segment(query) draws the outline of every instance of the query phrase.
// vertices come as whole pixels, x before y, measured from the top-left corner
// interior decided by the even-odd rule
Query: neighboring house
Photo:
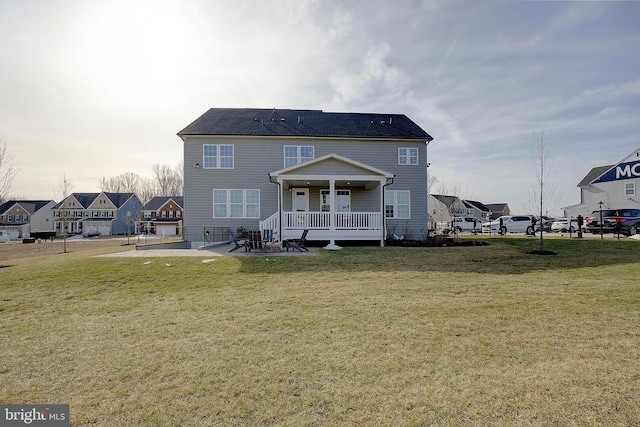
[[[100,193],[73,193],[52,208],[55,222],[55,231],[61,235],[65,226],[68,234],[96,233],[102,235],[123,235],[135,233],[135,225],[142,207],[138,197],[132,193],[114,193],[102,192]]]
[[[500,217],[500,216],[511,215],[511,212],[509,207],[507,203],[497,203],[495,204],[487,204],[485,205],[489,210],[491,214],[491,220],[496,219]]]
[[[580,188],[580,204],[574,205],[562,208],[566,217],[589,216],[592,212],[601,209],[611,209],[640,208],[640,147],[615,164],[592,168],[577,186]]]
[[[167,236],[182,235],[182,229],[184,212],[183,207],[184,204],[183,197],[154,197],[142,208],[142,231],[152,234]]]
[[[436,224],[436,229],[445,229],[449,228],[451,223],[455,217],[465,217],[466,213],[466,206],[460,198],[455,196],[431,194],[429,200],[429,207],[430,213]]]
[[[465,217],[470,218],[475,218],[480,219],[485,221],[489,221],[489,213],[490,209],[482,203],[478,201],[466,200],[462,200],[466,208]]]
[[[303,231],[309,229],[307,239],[332,243],[339,241],[375,241],[381,244],[391,229],[400,229],[418,239],[427,234],[426,189],[427,145],[433,138],[406,116],[399,114],[332,113],[314,110],[238,109],[213,109],[209,110],[177,134],[184,141],[184,209],[189,213],[185,223],[185,238],[193,247],[205,244],[205,229],[212,227],[236,230],[240,228],[273,230],[275,240],[299,238]]]
[[[30,236],[31,231],[53,231],[54,227],[53,214],[51,209],[56,203],[52,200],[39,201],[29,200],[12,200],[0,205],[0,229],[5,230],[14,238],[22,238]]]

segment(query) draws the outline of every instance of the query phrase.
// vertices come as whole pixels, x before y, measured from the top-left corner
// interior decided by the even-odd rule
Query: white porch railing
[[[342,212],[338,213],[322,212],[282,212],[282,236],[277,235],[280,228],[278,222],[278,212],[260,222],[260,230],[270,229],[274,230],[274,241],[298,236],[301,230],[307,229],[319,238],[330,238],[335,233],[337,239],[342,236],[353,238],[367,238],[373,236],[377,238],[382,235],[383,221],[382,214],[378,212]]]

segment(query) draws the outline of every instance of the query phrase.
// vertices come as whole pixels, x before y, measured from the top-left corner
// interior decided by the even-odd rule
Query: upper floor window
[[[414,148],[400,147],[398,150],[398,165],[418,165],[418,148]]]
[[[146,219],[150,219],[152,216],[152,212],[150,211],[144,211],[144,218]]]
[[[314,158],[314,146],[284,146],[284,166],[285,168],[293,165],[311,160]]]
[[[635,186],[635,182],[627,182],[629,183],[625,183],[625,196],[635,196],[636,191]]]
[[[410,191],[406,190],[387,190],[385,193],[385,218],[402,219],[410,219]]]
[[[203,147],[203,168],[234,169],[234,145],[210,144],[205,144]]]

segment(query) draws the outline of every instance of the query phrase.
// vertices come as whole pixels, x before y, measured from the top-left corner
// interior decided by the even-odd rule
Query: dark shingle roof
[[[79,203],[80,203],[83,208],[87,209],[101,193],[73,193],[69,196],[74,196]],[[105,196],[110,199],[113,204],[118,208],[119,208],[128,200],[135,194],[131,193],[112,193],[104,192]],[[54,206],[53,209],[59,209],[62,204],[66,198],[65,198]]]
[[[196,135],[243,136],[282,136],[315,137],[368,138],[433,140],[431,136],[403,114],[334,113],[317,110],[244,109],[212,108],[178,133],[179,136]]]
[[[453,203],[460,199],[459,198],[455,196],[444,195],[440,195],[432,194],[432,196],[444,204],[448,207],[451,207]]]
[[[45,201],[39,200],[12,200],[6,202],[0,206],[0,214],[5,212],[9,209],[16,204],[20,205],[31,214],[33,214],[52,201],[50,200]]]
[[[118,208],[123,207],[121,206],[135,194],[132,193],[112,193],[104,192],[105,196],[109,198],[114,205]]]
[[[492,204],[486,204],[485,206],[490,210],[495,213],[498,212],[503,212],[508,208],[508,204],[506,203],[496,203]]]
[[[615,165],[609,165],[605,166],[596,167],[592,169],[587,174],[580,182],[577,186],[580,187],[588,187],[591,183],[611,169]]]
[[[73,193],[69,196],[75,197],[77,201],[81,204],[82,207],[86,209],[95,199],[100,193]],[[52,209],[59,209],[67,198],[65,198],[56,204]]]
[[[476,207],[478,209],[482,211],[488,212],[489,210],[489,208],[481,202],[477,201],[467,200],[463,200],[463,203],[468,206]]]
[[[157,196],[152,199],[144,206],[143,210],[150,210],[148,211],[156,210],[162,207],[167,201],[172,200],[183,209],[184,204],[184,200],[183,196],[177,197]]]

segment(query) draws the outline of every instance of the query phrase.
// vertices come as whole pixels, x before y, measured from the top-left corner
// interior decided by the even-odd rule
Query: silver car
[[[508,233],[525,233],[529,235],[533,234],[533,225],[532,216],[526,215],[520,215],[518,216],[502,216],[490,222],[483,223],[482,228],[482,233],[495,233],[505,235]]]
[[[578,229],[578,222],[577,218],[561,218],[554,221],[551,226],[551,230],[554,232],[566,232],[575,233]]]

